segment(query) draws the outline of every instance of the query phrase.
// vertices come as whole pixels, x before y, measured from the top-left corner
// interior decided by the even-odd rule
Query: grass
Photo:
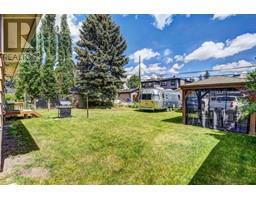
[[[256,138],[247,136],[192,126],[182,125],[181,120],[181,113],[175,112],[140,112],[130,108],[114,108],[112,109],[95,109],[90,111],[90,118],[86,119],[86,110],[73,110],[73,118],[58,119],[56,110],[41,112],[43,117],[13,122],[10,132],[12,136],[16,136],[25,132],[31,136],[32,141],[25,141],[28,146],[30,142],[35,143],[39,149],[28,153],[33,159],[22,168],[42,167],[49,170],[50,176],[45,179],[30,178],[21,176],[18,169],[6,179],[0,179],[0,184],[15,182],[21,184],[256,184]]]

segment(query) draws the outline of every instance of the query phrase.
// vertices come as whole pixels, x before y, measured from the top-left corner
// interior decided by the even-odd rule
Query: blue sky
[[[222,71],[214,72],[219,74],[228,73],[236,73],[240,74],[252,68],[238,68],[245,66],[250,66],[256,63],[256,15],[206,15],[112,15],[113,19],[120,27],[122,33],[127,41],[128,47],[125,53],[129,58],[129,62],[126,67],[128,77],[129,76],[138,72],[138,56],[140,55],[142,59],[142,73],[144,78],[157,77],[167,77],[175,75],[178,76],[188,76],[181,73],[201,70],[218,69]],[[69,15],[69,22],[74,42],[79,38],[79,28],[86,15]]]

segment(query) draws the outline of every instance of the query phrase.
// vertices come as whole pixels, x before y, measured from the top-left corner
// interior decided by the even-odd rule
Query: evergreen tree
[[[62,15],[61,20],[60,31],[58,35],[58,65],[55,71],[56,71],[56,76],[58,92],[59,96],[63,97],[69,93],[69,89],[73,87],[74,85],[74,64],[72,58],[72,43],[70,30],[67,21],[67,15]]]
[[[202,80],[203,78],[201,74],[200,73],[199,80]]]
[[[208,71],[207,69],[204,75],[204,79],[208,79],[210,76],[209,72]]]
[[[34,107],[36,110],[36,100],[40,97],[41,91],[41,72],[40,74],[41,68],[40,70],[41,64],[41,55],[38,46],[36,46],[36,42],[40,42],[40,37],[38,33],[32,40],[30,44],[31,46],[25,53],[25,57],[24,55],[22,62],[21,60],[20,68],[15,81],[16,92],[16,96],[20,99],[24,97],[25,103],[25,107],[27,104],[27,98],[31,99],[32,102],[34,102]]]
[[[125,77],[125,71],[123,67],[128,62],[128,58],[123,54],[127,47],[126,41],[121,34],[119,26],[114,23],[110,15],[89,15],[83,23],[80,32],[80,39],[77,43],[76,54],[77,52],[77,59],[78,83],[82,93],[88,93],[90,103],[107,105],[112,103],[116,96],[118,90],[122,88],[123,82],[120,80]]]
[[[50,101],[56,97],[56,81],[54,72],[54,68],[56,63],[57,47],[57,38],[55,22],[56,15],[52,14],[46,14],[42,21],[41,33],[42,35],[43,47],[44,61],[42,69],[42,96],[46,98],[48,101],[48,109],[50,109]]]
[[[139,88],[140,84],[140,80],[139,76],[134,75],[130,77],[128,81],[128,86],[130,89],[135,88]]]

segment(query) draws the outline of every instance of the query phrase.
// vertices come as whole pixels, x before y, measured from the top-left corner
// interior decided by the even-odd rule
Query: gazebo
[[[183,123],[185,124],[196,125],[204,127],[222,130],[226,130],[243,133],[255,134],[255,120],[256,122],[255,114],[253,114],[249,117],[244,117],[242,114],[242,108],[245,104],[246,91],[245,86],[246,80],[241,78],[218,76],[216,76],[181,86],[183,99],[182,98],[182,103],[183,111],[182,109]]]

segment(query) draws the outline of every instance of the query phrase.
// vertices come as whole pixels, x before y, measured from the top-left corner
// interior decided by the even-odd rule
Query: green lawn
[[[186,126],[181,123],[181,113],[175,112],[141,112],[126,108],[115,108],[111,109],[96,109],[90,111],[90,118],[86,119],[86,110],[73,110],[73,118],[58,119],[56,110],[40,112],[44,115],[38,118],[15,121],[10,128],[10,136],[20,138],[20,146],[25,145],[26,151],[22,152],[32,156],[28,164],[18,168],[7,177],[0,179],[0,183],[39,184],[256,184],[256,138],[238,134],[226,133],[209,129],[192,126]],[[20,172],[26,168],[33,168],[40,167],[48,170],[50,175],[46,178],[30,178],[22,176]]]

